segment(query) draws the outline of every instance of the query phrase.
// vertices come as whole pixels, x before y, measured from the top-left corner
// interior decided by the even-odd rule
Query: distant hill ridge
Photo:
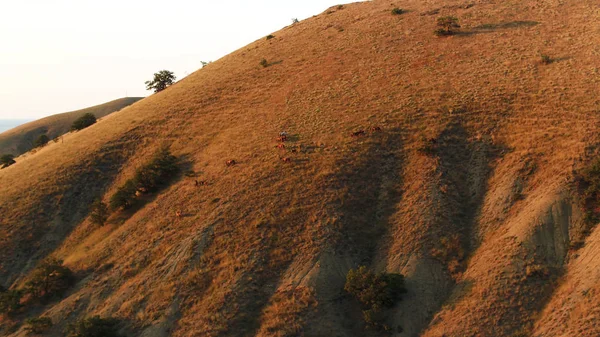
[[[118,99],[102,104],[79,110],[52,115],[47,117],[24,124],[8,130],[0,134],[0,154],[12,154],[17,156],[26,152],[33,148],[33,143],[37,137],[43,134],[47,134],[50,139],[57,137],[69,132],[72,122],[86,113],[92,113],[97,119],[119,110],[136,102],[144,97],[128,97]]]

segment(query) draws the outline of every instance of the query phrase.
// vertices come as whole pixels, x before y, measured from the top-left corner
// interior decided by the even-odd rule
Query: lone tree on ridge
[[[154,90],[155,93],[159,92],[165,89],[174,83],[176,78],[173,72],[166,70],[162,70],[154,74],[154,79],[151,81],[146,81],[147,90]]]

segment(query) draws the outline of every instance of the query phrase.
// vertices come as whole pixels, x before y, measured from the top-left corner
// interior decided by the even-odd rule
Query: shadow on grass
[[[536,21],[513,21],[511,22],[500,23],[490,24],[485,24],[474,27],[474,30],[482,31],[491,31],[507,29],[513,29],[518,28],[531,27],[535,26],[540,23]]]
[[[494,24],[485,24],[477,26],[470,30],[455,31],[449,34],[443,35],[445,34],[437,35],[441,37],[450,36],[460,36],[464,37],[476,35],[481,34],[487,34],[495,32],[501,30],[521,28],[527,27],[531,27],[535,26],[539,24],[539,22],[533,21],[514,21],[510,22]]]

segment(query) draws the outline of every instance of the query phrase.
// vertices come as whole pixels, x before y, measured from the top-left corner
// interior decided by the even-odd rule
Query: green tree
[[[404,278],[402,274],[388,274],[384,273],[376,274],[369,270],[364,266],[360,266],[357,270],[352,269],[348,272],[344,289],[346,291],[352,295],[360,302],[363,309],[363,314],[366,322],[373,325],[385,327],[382,323],[385,318],[383,309],[392,307],[395,303],[401,299],[401,294],[405,293]]]
[[[90,214],[90,218],[91,222],[97,225],[102,226],[105,224],[108,219],[109,215],[109,210],[106,204],[99,199],[98,199],[92,203]]]
[[[80,320],[73,324],[70,324],[67,329],[67,337],[119,337],[117,326],[118,326],[118,320],[114,318],[101,318],[98,316],[91,317]]]
[[[59,295],[66,290],[73,284],[75,279],[72,271],[68,268],[62,265],[62,261],[55,258],[47,258],[40,263],[33,271],[25,285],[25,290],[37,299],[41,299],[56,295]]]
[[[457,29],[461,27],[458,23],[458,18],[451,16],[444,16],[446,17],[441,17],[437,19],[437,22],[438,30],[435,31],[439,35],[450,35],[454,34],[454,29]]]
[[[154,90],[155,93],[161,91],[165,89],[169,86],[173,84],[176,78],[173,72],[166,70],[162,70],[154,74],[154,79],[151,81],[146,81],[147,90]]]
[[[96,116],[90,113],[86,113],[80,117],[73,122],[71,126],[71,131],[81,130],[90,126],[96,123]]]
[[[34,142],[34,146],[35,148],[44,146],[50,141],[49,137],[45,134],[41,134]]]
[[[134,180],[137,189],[149,192],[154,192],[162,185],[169,181],[169,179],[177,173],[179,169],[177,165],[177,158],[171,154],[168,147],[161,147],[147,164],[137,170]]]
[[[134,201],[136,196],[137,187],[133,180],[129,179],[123,186],[119,187],[116,193],[111,197],[110,202],[110,209],[114,211],[122,209],[127,209],[133,206]]]
[[[2,169],[10,166],[16,163],[12,154],[5,154],[1,156],[0,157],[0,164]]]

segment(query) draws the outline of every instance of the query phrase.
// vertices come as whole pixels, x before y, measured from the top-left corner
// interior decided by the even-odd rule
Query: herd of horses
[[[288,132],[282,131],[276,139],[275,139],[277,143],[274,147],[285,152],[287,148],[285,144],[288,140]],[[350,137],[354,138],[358,138],[367,135],[367,131],[360,129],[350,134]],[[368,130],[372,133],[382,132],[382,128],[378,126],[374,126]],[[289,152],[295,153],[301,151],[301,145],[297,145],[291,148]],[[230,159],[225,162],[227,167],[233,166],[237,164],[236,160]],[[292,161],[290,157],[281,157],[280,155],[280,160],[285,163],[291,163]],[[196,186],[198,186],[198,182],[196,182]]]
[[[286,151],[287,148],[285,144],[288,140],[288,133],[284,131],[279,133],[279,136],[275,139],[278,144],[274,146],[279,150]],[[350,134],[350,138],[357,138],[362,137],[367,135],[367,131],[360,129]],[[203,180],[195,180],[195,185],[196,187],[208,185],[208,182]],[[230,159],[225,162],[225,164],[228,168],[237,164],[236,160]],[[295,153],[301,151],[302,147],[301,145],[295,145],[297,146],[291,147],[290,152]],[[368,129],[372,133],[376,133],[382,131],[381,127],[375,126]],[[280,155],[280,160],[285,163],[291,163],[292,159],[286,156],[282,158]],[[184,215],[180,210],[176,210],[176,218],[180,218]]]

